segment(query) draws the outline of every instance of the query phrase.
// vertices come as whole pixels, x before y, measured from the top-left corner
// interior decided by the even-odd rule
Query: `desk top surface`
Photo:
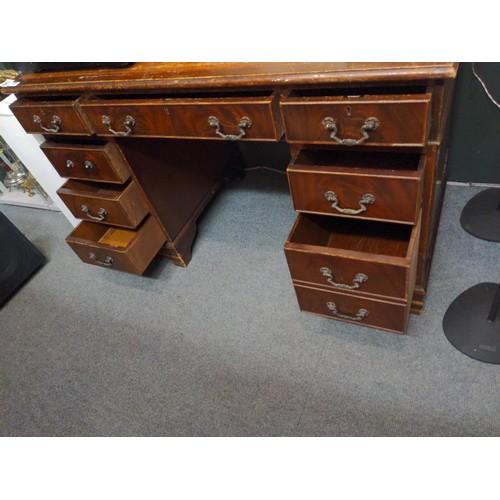
[[[429,63],[425,62],[379,63],[375,62],[359,63],[335,62],[252,62],[248,63],[236,62],[176,62],[174,63],[133,63],[123,68],[108,68],[35,73],[20,76],[20,85],[2,89],[5,93],[27,94],[99,92],[154,91],[169,89],[191,89],[233,87],[238,88],[322,84],[382,81],[422,81],[456,77],[458,63]]]

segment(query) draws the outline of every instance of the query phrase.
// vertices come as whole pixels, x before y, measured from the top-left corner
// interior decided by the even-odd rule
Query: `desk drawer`
[[[416,224],[418,217],[422,196],[423,178],[426,156],[417,154],[348,151],[303,150],[287,169],[290,188],[295,210],[303,212],[333,215],[341,217],[370,219],[409,224]]]
[[[93,131],[85,116],[81,111],[78,99],[58,100],[37,100],[24,98],[20,98],[11,105],[10,108],[25,130],[29,133],[47,134],[56,135],[92,135]]]
[[[277,103],[277,96],[268,94],[256,97],[198,98],[128,99],[119,100],[89,99],[82,104],[82,108],[98,135],[103,136],[158,137],[245,140],[279,140],[283,134]]]
[[[60,143],[50,141],[46,141],[41,146],[41,148],[61,177],[86,180],[107,182],[112,183],[123,183],[130,177],[130,173],[128,165],[122,156],[117,146],[111,142],[99,145],[95,144],[91,145]]]
[[[325,216],[299,214],[294,226],[285,244],[285,252],[291,275],[294,283],[319,285],[334,290],[358,295],[363,294],[380,296],[394,300],[411,301],[414,289],[420,232],[420,220],[416,226],[410,226],[336,218]]]
[[[425,145],[429,126],[431,93],[410,95],[353,96],[309,97],[291,97],[282,99],[281,107],[288,143],[307,143],[352,146],[356,145],[371,146],[405,146],[420,147]]]
[[[405,303],[399,303],[364,297],[353,296],[341,293],[295,284],[295,290],[300,309],[309,312],[332,319],[387,330],[398,333],[405,333],[409,316],[409,305]]]
[[[153,216],[149,216],[139,228],[135,230],[115,228],[93,222],[85,221],[79,224],[67,238],[67,242],[83,262],[134,274],[143,274],[147,267],[165,242],[166,238],[158,222]]]
[[[132,181],[124,187],[111,184],[72,180],[68,180],[57,192],[61,198],[76,218],[128,228],[134,228],[142,221],[149,211],[147,203],[136,182]]]

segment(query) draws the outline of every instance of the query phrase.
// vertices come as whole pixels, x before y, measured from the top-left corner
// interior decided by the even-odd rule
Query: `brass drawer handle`
[[[343,139],[339,138],[337,135],[338,130],[336,120],[331,117],[326,117],[322,120],[322,124],[326,131],[331,131],[330,138],[334,139],[338,143],[342,145],[351,146],[359,145],[361,144],[370,138],[368,131],[375,131],[380,125],[380,121],[375,117],[371,117],[366,119],[360,130],[362,134],[362,137],[358,139],[349,139],[351,138]]]
[[[94,260],[96,263],[102,265],[110,267],[114,262],[113,258],[111,256],[107,256],[104,260],[100,260],[94,253],[90,252],[89,255],[90,259]]]
[[[338,206],[338,199],[336,194],[332,191],[327,191],[324,195],[327,200],[333,202],[331,206],[339,212],[344,214],[351,215],[356,215],[361,213],[367,210],[367,207],[364,205],[370,205],[374,204],[376,200],[375,196],[369,193],[365,194],[359,201],[360,209],[342,208]]]
[[[61,128],[62,121],[61,120],[57,115],[53,115],[53,117],[50,123],[55,127],[53,128],[47,128],[43,126],[41,118],[37,115],[33,115],[33,122],[38,124],[43,131],[50,133],[56,133],[60,132]]]
[[[334,302],[327,302],[327,306],[333,315],[339,318],[357,321],[361,321],[369,315],[369,311],[365,309],[359,309],[357,313],[354,316],[342,314],[338,312],[336,305]]]
[[[90,161],[86,160],[84,164],[84,166],[86,170],[90,170],[94,168],[94,164]]]
[[[132,128],[136,123],[134,118],[129,115],[127,115],[123,123],[123,127],[127,130],[123,131],[118,131],[114,130],[111,126],[111,121],[109,117],[105,115],[102,115],[102,123],[108,126],[108,130],[112,133],[117,136],[128,136],[132,132]]]
[[[208,122],[211,127],[215,128],[215,133],[221,137],[226,140],[230,140],[234,141],[242,139],[246,134],[246,129],[250,128],[252,124],[251,119],[245,116],[241,118],[241,119],[237,126],[240,131],[240,135],[229,134],[225,134],[220,131],[220,124],[218,119],[214,116],[210,116],[208,119]]]
[[[336,288],[343,289],[348,289],[350,290],[359,288],[360,284],[364,283],[368,281],[368,277],[364,274],[360,273],[356,274],[355,278],[353,280],[352,285],[341,283],[336,283],[333,279],[333,275],[332,270],[326,267],[323,267],[319,269],[323,276],[327,278],[326,281]]]
[[[74,162],[71,160],[67,160],[66,163],[66,168],[73,168],[74,166]]]
[[[104,208],[100,208],[98,212],[98,216],[94,216],[90,214],[90,210],[89,209],[86,205],[82,205],[81,208],[82,212],[84,212],[88,218],[89,218],[95,221],[103,221],[106,219],[107,213],[105,209]]]

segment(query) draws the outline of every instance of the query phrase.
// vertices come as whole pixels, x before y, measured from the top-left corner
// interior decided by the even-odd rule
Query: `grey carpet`
[[[201,221],[192,262],[186,270],[158,258],[146,279],[82,264],[63,240],[72,227],[61,214],[39,210],[0,206],[13,223],[44,252],[50,262],[0,310],[0,433],[4,436],[496,436],[500,435],[500,367],[472,360],[452,347],[442,333],[441,322],[447,307],[458,294],[478,282],[499,280],[499,245],[476,239],[462,230],[458,219],[464,205],[480,188],[448,186],[424,315],[411,317],[407,337],[332,321],[298,311],[282,247],[295,218],[284,176],[269,171],[252,171],[243,182],[234,182],[220,192]]]

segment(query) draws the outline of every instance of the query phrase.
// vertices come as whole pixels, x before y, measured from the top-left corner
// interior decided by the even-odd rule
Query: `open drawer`
[[[86,180],[98,181],[123,184],[130,176],[130,172],[128,164],[121,154],[117,145],[112,141],[106,142],[101,144],[95,143],[90,144],[72,143],[63,143],[52,141],[46,141],[40,147],[50,161],[61,177]]]
[[[10,109],[22,125],[26,132],[31,133],[59,135],[81,135],[88,136],[93,134],[91,126],[79,107],[79,99],[71,97],[65,99],[59,97],[56,99],[38,98],[20,98],[11,105]]]
[[[77,218],[129,228],[134,228],[142,221],[149,211],[148,205],[136,182],[132,181],[125,185],[121,185],[73,180],[68,180],[57,192],[71,212]]]
[[[259,92],[248,95],[221,97],[204,94],[197,96],[151,96],[115,99],[104,96],[94,96],[82,102],[82,108],[98,135],[103,136],[158,137],[238,140],[279,140],[283,134],[276,93]]]
[[[417,223],[421,202],[426,155],[411,153],[348,151],[312,150],[303,149],[287,169],[290,188],[295,210],[303,212],[333,215],[342,217],[370,219],[409,224]]]
[[[341,146],[402,146],[421,147],[426,144],[429,129],[431,93],[417,93],[415,94],[389,95],[360,95],[290,96],[281,100],[281,108],[288,143],[327,144]]]
[[[107,268],[140,275],[144,272],[167,239],[158,222],[153,216],[149,216],[137,230],[117,228],[86,221],[79,224],[67,238],[67,242],[83,262]]]
[[[300,213],[284,246],[287,261],[294,284],[311,284],[353,295],[366,295],[377,296],[410,303],[412,298],[415,282],[420,230],[420,219],[416,226],[410,226],[301,214]]]
[[[339,292],[334,292],[314,287],[295,284],[295,290],[298,302],[301,310],[329,318],[356,324],[390,331],[398,333],[405,333],[409,316],[409,304],[388,301],[377,298],[369,297],[354,296]]]

